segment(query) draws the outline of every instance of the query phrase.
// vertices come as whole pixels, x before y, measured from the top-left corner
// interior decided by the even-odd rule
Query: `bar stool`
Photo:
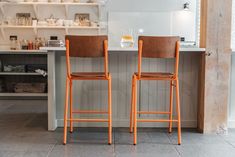
[[[63,143],[66,144],[67,140],[67,121],[71,122],[70,123],[70,132],[73,133],[73,122],[103,122],[108,123],[108,144],[112,144],[112,122],[111,89],[111,75],[108,71],[108,36],[74,36],[68,35],[65,37],[66,41],[66,63],[67,67],[66,88],[66,95],[64,113],[64,139]],[[89,111],[73,110],[72,93],[72,84],[74,80],[108,80],[108,111]],[[70,57],[104,57],[104,72],[71,72],[70,63]],[[109,118],[105,119],[86,119],[76,118],[78,119],[73,118],[73,114],[107,114]],[[70,117],[68,120],[68,106],[70,100]]]
[[[178,144],[181,145],[181,124],[180,111],[179,88],[178,74],[179,60],[179,50],[180,46],[179,37],[158,37],[144,36],[140,36],[138,43],[138,72],[133,73],[132,82],[132,96],[131,100],[130,121],[130,132],[132,133],[134,128],[134,139],[133,144],[136,145],[137,143],[137,122],[169,122],[169,133],[173,132],[172,131],[172,122],[177,122],[178,126]],[[141,80],[151,80],[170,81],[170,103],[169,112],[145,111],[137,111],[137,81]],[[174,73],[151,72],[142,72],[141,69],[142,57],[149,58],[175,58],[175,62]],[[137,114],[156,114],[169,115],[169,119],[137,119]],[[176,103],[177,119],[173,119],[172,112],[173,114],[173,87],[176,87]]]

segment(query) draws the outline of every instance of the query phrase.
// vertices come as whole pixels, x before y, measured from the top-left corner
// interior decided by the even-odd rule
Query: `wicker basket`
[[[17,93],[44,93],[46,90],[46,83],[19,83],[15,84],[14,88],[14,92]]]

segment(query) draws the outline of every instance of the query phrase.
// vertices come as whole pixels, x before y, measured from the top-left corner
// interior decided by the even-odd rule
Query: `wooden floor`
[[[234,157],[235,151],[235,130],[229,130],[229,135],[204,135],[197,133],[193,130],[183,130],[182,139],[183,144],[180,146],[176,145],[177,141],[177,136],[176,131],[171,135],[166,133],[167,129],[139,129],[138,140],[138,146],[132,146],[132,135],[129,133],[127,128],[114,128],[113,139],[114,144],[110,146],[107,143],[108,134],[106,129],[92,128],[76,128],[73,134],[68,134],[68,143],[66,146],[62,145],[63,135],[63,129],[59,128],[54,132],[47,132],[47,110],[46,103],[44,104],[37,101],[33,102],[33,104],[31,99],[30,103],[16,104],[7,105],[3,103],[0,104],[0,157],[78,157],[144,157],[154,157],[158,156],[165,157],[175,157],[179,156],[186,157]]]

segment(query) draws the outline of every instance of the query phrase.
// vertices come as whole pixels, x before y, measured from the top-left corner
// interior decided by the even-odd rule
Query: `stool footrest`
[[[137,114],[170,114],[170,112],[162,112],[148,111],[138,111]]]
[[[69,121],[82,122],[109,122],[109,120],[107,119],[66,119]]]
[[[86,110],[83,111],[75,110],[71,113],[80,114],[108,114],[108,112],[106,111],[84,111]]]
[[[171,120],[161,119],[155,120],[157,119],[137,119],[137,122],[178,122],[178,120]]]

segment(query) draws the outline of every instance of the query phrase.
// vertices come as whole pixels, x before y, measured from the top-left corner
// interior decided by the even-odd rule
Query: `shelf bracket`
[[[34,13],[36,17],[37,18],[38,18],[38,14],[36,13],[38,13],[38,9],[36,4],[33,4],[33,7]]]
[[[37,36],[38,32],[37,27],[35,27],[33,28],[35,36]]]
[[[4,7],[2,3],[0,6],[0,10],[2,14],[4,20],[5,16]]]
[[[68,27],[66,27],[65,30],[66,35],[68,35]]]
[[[102,15],[101,14],[101,5],[99,3],[98,8],[98,12],[99,20],[100,20]]]
[[[64,5],[65,9],[65,16],[67,20],[68,18],[68,5],[66,4]]]
[[[4,40],[6,39],[5,32],[3,27],[1,27],[1,33]]]

